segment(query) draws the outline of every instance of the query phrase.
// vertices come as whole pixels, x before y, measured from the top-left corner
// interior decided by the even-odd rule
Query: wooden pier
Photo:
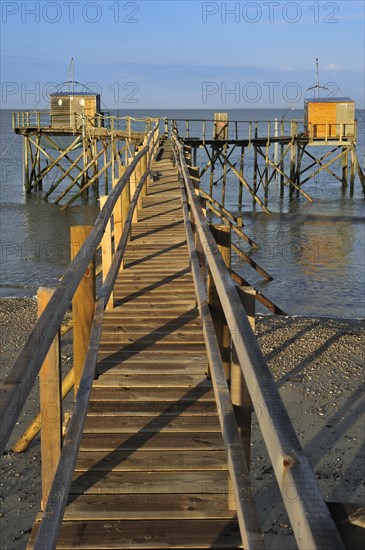
[[[166,139],[176,133],[190,151],[193,164],[198,167],[198,179],[209,178],[203,188],[212,197],[215,184],[221,188],[220,204],[225,207],[227,185],[237,194],[236,211],[242,211],[245,193],[250,195],[251,203],[268,213],[270,192],[276,182],[280,187],[280,197],[284,196],[287,188],[289,196],[300,195],[311,202],[317,198],[306,191],[307,184],[317,178],[319,174],[329,176],[340,183],[344,192],[348,187],[351,196],[354,192],[355,181],[357,177],[365,194],[365,175],[359,164],[356,151],[357,121],[339,124],[317,123],[306,126],[303,120],[229,121],[227,113],[216,113],[214,120],[161,120]],[[13,112],[13,130],[23,138],[23,177],[26,193],[42,190],[42,198],[51,201],[65,209],[74,204],[77,199],[88,197],[91,189],[96,198],[109,193],[115,172],[123,167],[142,144],[152,125],[158,121],[154,118],[140,119],[125,117],[107,116],[98,112],[91,116],[75,113],[65,121],[65,115],[53,115],[48,112]]]
[[[76,397],[65,422],[61,413],[54,422],[42,414],[42,508],[30,537],[28,548],[39,549],[236,548],[261,549],[265,547],[250,480],[250,445],[252,401],[262,410],[257,418],[299,549],[344,549],[343,544],[289,418],[254,333],[254,305],[258,295],[230,269],[230,231],[245,232],[221,205],[216,206],[225,224],[211,228],[206,218],[207,199],[200,195],[196,169],[182,141],[175,135],[161,145],[156,124],[115,181],[109,196],[101,199],[101,212],[92,228],[73,228],[73,259],[55,291],[40,291],[40,318],[0,390],[2,409],[0,451],[4,449],[36,378],[40,373],[41,403],[61,408],[61,388],[59,356],[59,333],[66,312],[72,301],[74,358],[73,377]],[[92,275],[100,246],[102,259],[102,279],[94,302],[95,287]],[[285,499],[288,483],[299,498]]]

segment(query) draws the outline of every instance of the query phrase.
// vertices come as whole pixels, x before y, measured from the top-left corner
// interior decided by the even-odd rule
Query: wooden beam
[[[248,467],[250,463],[251,431],[252,401],[239,363],[235,346],[232,349],[231,378],[230,389],[232,402],[235,412],[238,427],[241,438],[246,460]],[[247,317],[253,331],[255,331],[255,307],[256,291],[251,287],[239,287],[237,291],[247,315]],[[232,337],[234,340],[235,336],[233,333]]]
[[[102,260],[102,279],[104,283],[110,269],[112,262],[112,234],[111,223],[110,219],[107,225],[101,242]],[[113,291],[111,296],[106,306],[106,309],[113,309],[114,305]],[[107,196],[100,196],[100,211],[103,208],[107,200]]]
[[[306,193],[302,190],[300,186],[299,186],[290,178],[284,173],[282,173],[280,168],[274,164],[274,162],[270,160],[272,159],[267,159],[269,164],[274,167],[277,172],[282,175],[292,188],[296,189],[299,192],[308,200],[313,203],[313,199]],[[262,157],[266,158],[265,157],[261,151],[259,149],[259,153]],[[296,154],[294,158],[297,158]]]
[[[95,270],[94,261],[92,261],[87,268],[75,294],[72,301],[73,325],[73,348],[74,370],[74,392],[76,397],[81,379],[90,338],[91,330],[95,308]],[[70,239],[71,247],[71,261],[75,258],[79,252],[82,246],[91,232],[92,227],[88,226],[72,226]]]
[[[276,305],[268,298],[259,291],[256,288],[252,287],[255,291],[255,295],[257,300],[261,303],[269,310],[274,314],[287,316],[288,314]],[[240,286],[244,286],[251,287],[250,283],[236,272],[232,270],[231,273],[232,279]]]
[[[12,451],[18,453],[24,452],[40,431],[41,429],[41,413],[38,413],[19,439],[11,448]],[[74,379],[74,372],[72,368],[65,377],[62,382],[62,386],[61,395],[62,401],[68,394],[73,387]]]
[[[239,180],[242,182],[245,187],[250,193],[254,199],[260,206],[262,208],[264,212],[269,213],[268,209],[257,195],[245,179],[228,159],[222,155],[222,158],[224,162],[228,164]],[[222,163],[220,156],[219,159]]]
[[[232,250],[242,259],[256,271],[266,280],[269,281],[273,280],[273,277],[267,273],[264,269],[251,258],[242,250],[236,245],[232,242]]]
[[[230,335],[227,323],[225,318],[217,291],[215,287],[214,280],[208,271],[208,284],[207,288],[208,302],[222,358],[222,362],[227,381],[230,379]],[[212,234],[216,241],[220,253],[227,268],[230,269],[231,263],[231,233],[230,226],[224,225],[211,225],[210,227]]]
[[[60,458],[62,443],[62,422],[61,373],[60,336],[59,332],[51,344],[47,355],[40,371],[39,381],[40,385],[41,434],[42,495],[41,504],[41,509],[44,510],[47,502],[51,486],[58,464]],[[54,291],[47,288],[40,288],[37,293],[38,305],[38,318],[43,313]]]

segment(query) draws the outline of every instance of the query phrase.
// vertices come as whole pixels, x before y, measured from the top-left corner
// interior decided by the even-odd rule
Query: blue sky
[[[265,108],[302,107],[307,88],[315,82],[315,58],[319,56],[321,85],[326,83],[330,93],[355,98],[358,108],[364,108],[364,1],[248,1],[204,2],[197,0],[170,1],[142,0],[131,1],[103,0],[1,1],[1,78],[2,82],[1,99],[3,108],[47,108],[47,93],[54,84],[67,80],[67,69],[72,56],[75,60],[75,79],[87,83],[93,83],[101,91],[104,105],[110,109],[123,108]]]

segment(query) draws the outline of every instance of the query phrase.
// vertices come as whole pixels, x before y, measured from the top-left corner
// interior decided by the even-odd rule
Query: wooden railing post
[[[238,359],[234,344],[235,339],[238,335],[232,334],[232,342],[233,340],[231,363],[231,372],[230,387],[231,399],[234,409],[239,432],[241,437],[243,448],[248,469],[250,466],[251,426],[252,408],[252,402]],[[253,331],[255,330],[255,309],[256,291],[251,287],[240,287],[236,286],[238,293],[247,315]],[[231,511],[236,509],[235,491],[230,487],[228,502],[228,507]]]
[[[234,344],[232,350],[231,375],[231,399],[235,409],[236,419],[241,436],[247,463],[249,468],[250,456],[251,432],[251,417],[252,403],[237,356]],[[237,290],[249,320],[252,329],[255,331],[255,310],[256,292],[254,288],[250,287],[237,287]],[[233,345],[234,343],[235,335],[232,334]]]
[[[41,447],[42,489],[41,508],[44,512],[51,486],[58,464],[60,458],[62,443],[62,407],[61,386],[62,382],[61,371],[60,334],[58,334],[51,344],[45,360],[41,368],[39,376],[40,390],[41,434]],[[54,292],[51,288],[40,288],[37,293],[38,303],[38,318],[42,314]]]
[[[93,261],[88,267],[81,281],[72,301],[72,308],[74,325],[73,328],[73,344],[74,366],[75,377],[74,384],[74,392],[75,398],[77,393],[83,369],[88,347],[91,331],[95,307],[95,266]],[[93,227],[87,226],[71,226],[71,260],[74,259]]]
[[[143,165],[142,160],[144,159],[141,159],[137,165],[136,168],[135,173],[136,189],[144,172],[143,171]],[[136,207],[135,212],[137,212],[137,222],[138,220],[138,210],[142,210],[142,191],[141,191],[138,198]]]
[[[229,380],[230,376],[230,334],[217,291],[212,277],[209,271],[208,276],[208,285],[207,292],[209,305],[217,338],[221,353],[226,379]],[[213,235],[217,243],[219,250],[228,269],[231,267],[231,230],[229,225],[211,225],[210,227]]]
[[[129,185],[130,189],[130,193],[129,202],[133,197],[138,183],[137,180],[137,167],[132,174],[131,176]],[[137,207],[134,211],[133,215],[132,220],[133,223],[137,223],[138,221]],[[133,157],[129,157],[129,164],[133,161]],[[137,154],[138,150],[137,149],[135,154]]]
[[[115,205],[113,213],[114,221],[114,239],[115,247],[116,249],[121,238],[123,231],[123,226],[125,221],[125,217],[123,220],[123,193],[118,199]],[[122,176],[125,170],[125,167],[119,164],[118,167],[118,176],[116,179],[113,175],[112,180],[112,187],[114,188]]]
[[[106,278],[106,277],[110,269],[112,262],[113,253],[112,248],[112,236],[111,221],[110,218],[101,241],[102,263],[102,279],[104,283]],[[113,291],[106,306],[107,310],[113,309],[114,304]],[[106,202],[108,198],[107,196],[100,196],[100,210],[102,209]],[[114,223],[114,237],[116,240],[115,227],[115,220]],[[117,242],[120,242],[115,240],[115,247],[117,246]]]
[[[147,170],[148,167],[149,153],[146,153],[142,160],[141,159],[141,164],[142,168],[141,173],[144,175]],[[148,193],[147,188],[148,180],[146,180],[146,182],[143,186],[141,193],[142,198],[143,197],[147,196]],[[147,144],[147,137],[146,137],[143,143],[143,149]]]
[[[190,176],[194,186],[196,195],[199,195],[200,181],[199,172],[200,174],[199,167],[195,166],[189,166],[189,170]]]

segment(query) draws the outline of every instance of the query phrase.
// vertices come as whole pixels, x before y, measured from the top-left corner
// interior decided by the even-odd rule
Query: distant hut
[[[100,114],[100,94],[96,94],[86,90],[80,91],[60,91],[50,94],[50,104],[51,126],[55,128],[63,128],[65,129],[80,128],[84,122],[90,126],[95,126],[96,115]]]
[[[313,139],[326,139],[337,140],[345,138],[356,138],[356,132],[355,107],[355,102],[351,99],[347,97],[335,97],[331,98],[320,98],[306,99],[304,107],[304,125],[309,137]]]

